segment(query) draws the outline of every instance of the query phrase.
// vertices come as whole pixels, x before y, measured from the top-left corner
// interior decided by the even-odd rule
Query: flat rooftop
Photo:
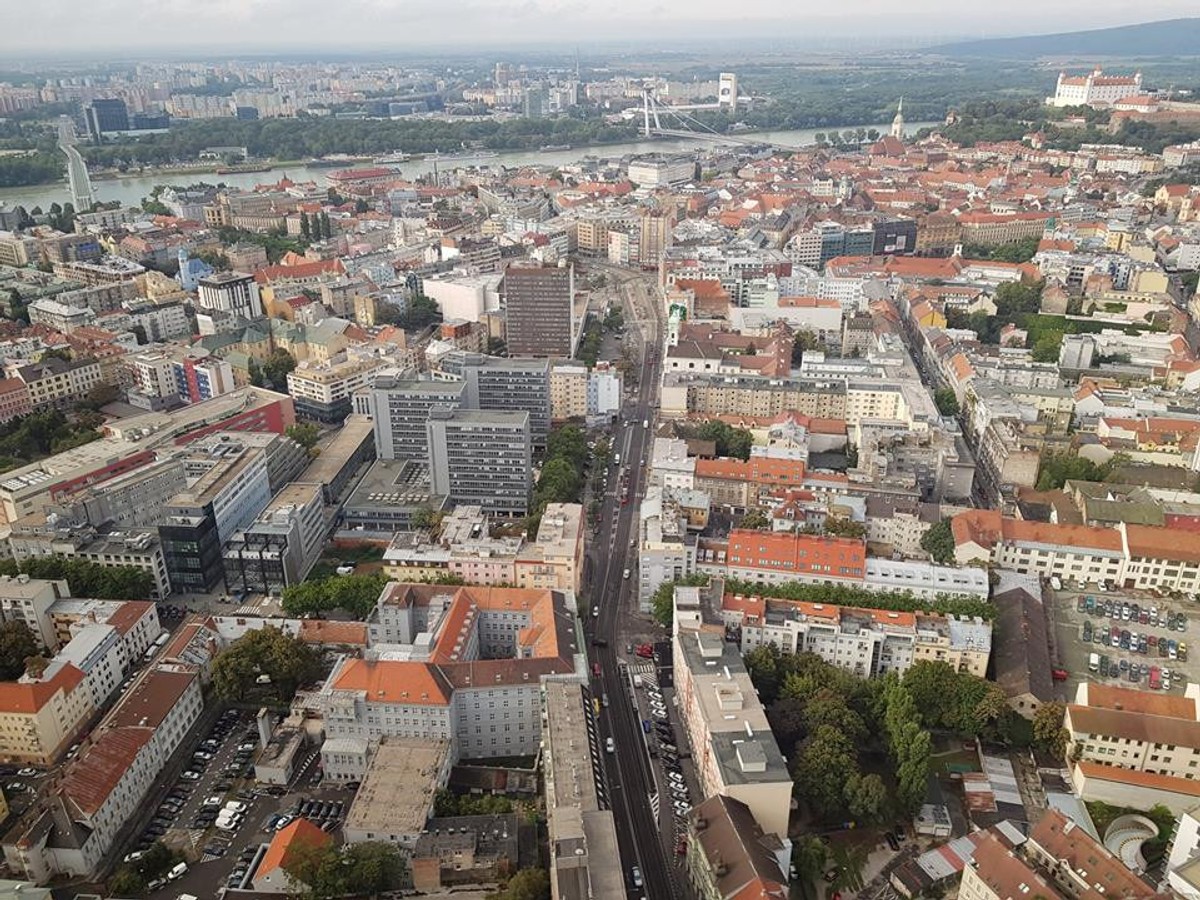
[[[381,835],[419,835],[425,826],[431,812],[439,774],[443,769],[451,748],[449,742],[442,740],[388,737],[382,740],[375,751],[346,819],[345,828],[372,832]]]
[[[439,510],[444,504],[445,498],[432,493],[429,471],[425,464],[407,460],[376,460],[346,501],[345,506],[351,508],[407,507],[431,506]]]

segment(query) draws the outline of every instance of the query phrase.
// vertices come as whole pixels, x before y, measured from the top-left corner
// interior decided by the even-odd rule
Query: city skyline
[[[602,12],[572,0],[531,0],[503,7],[473,1],[464,6],[450,34],[440,16],[441,7],[426,0],[401,4],[395,0],[349,0],[332,19],[325,5],[306,0],[284,5],[276,0],[254,0],[196,5],[176,0],[148,7],[125,0],[110,0],[80,8],[63,0],[49,0],[28,7],[0,38],[0,49],[23,58],[35,56],[154,56],[164,51],[181,51],[189,56],[217,50],[242,51],[251,48],[261,54],[288,52],[392,52],[446,50],[453,39],[453,50],[533,47],[563,40],[587,44],[672,45],[686,41],[762,39],[775,42],[803,37],[817,46],[851,40],[868,43],[894,39],[910,47],[961,38],[999,37],[1130,25],[1193,15],[1196,7],[1185,0],[1151,0],[1134,11],[1118,0],[1060,0],[1050,5],[1021,0],[1007,6],[963,13],[963,7],[933,0],[911,4],[900,14],[877,0],[853,0],[834,11],[806,11],[803,17],[779,17],[778,8],[760,1],[733,7],[712,3],[689,6],[686,18],[670,3],[605,7]],[[394,33],[396,37],[382,41],[378,35]]]

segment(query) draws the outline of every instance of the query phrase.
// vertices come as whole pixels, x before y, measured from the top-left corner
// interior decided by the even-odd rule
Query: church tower
[[[903,114],[903,98],[901,97],[899,101],[898,108],[891,127],[891,136],[899,140],[904,140],[905,136],[905,124]]]

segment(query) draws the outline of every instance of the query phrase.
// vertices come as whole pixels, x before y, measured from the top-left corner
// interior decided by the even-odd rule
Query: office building
[[[258,285],[253,275],[232,272],[214,274],[200,279],[198,283],[198,306],[202,309],[230,313],[249,319],[257,319],[263,317],[263,309]]]
[[[535,446],[545,446],[550,425],[551,411],[549,384],[551,366],[548,360],[509,359],[465,353],[461,372],[467,386],[465,408],[489,411],[526,411],[529,415],[531,437]]]
[[[321,553],[326,527],[323,511],[323,493],[321,484],[293,482],[276,495],[255,521],[243,530],[234,534],[224,549],[224,559],[226,583],[229,591],[280,595],[284,588],[302,582]]]
[[[474,504],[493,514],[523,516],[528,512],[531,488],[532,448],[529,413],[523,412],[478,411],[434,406],[427,424],[429,467],[433,492],[448,497],[452,504]]]
[[[103,136],[108,133],[118,133],[130,130],[130,122],[127,108],[124,100],[117,98],[94,99],[85,106],[84,113],[88,133],[95,143],[101,143]]]
[[[91,390],[102,382],[101,366],[95,359],[84,359],[65,361],[56,357],[47,357],[38,363],[18,368],[15,373],[27,388],[32,409],[36,411],[48,408],[64,408],[86,399]]]
[[[466,405],[466,386],[464,382],[422,381],[393,372],[376,376],[368,395],[370,412],[374,421],[377,455],[380,460],[406,459],[423,462],[427,460],[428,446],[427,422],[434,407],[455,408]]]
[[[581,328],[575,313],[574,267],[570,265],[554,267],[513,266],[506,270],[503,283],[503,291],[506,314],[506,343],[510,356],[569,357],[574,355]]]

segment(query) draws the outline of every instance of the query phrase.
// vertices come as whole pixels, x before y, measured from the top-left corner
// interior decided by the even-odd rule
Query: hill
[[[952,56],[987,57],[1014,59],[1034,59],[1044,57],[1086,56],[1095,57],[1138,57],[1191,56],[1200,55],[1200,18],[1177,19],[1101,29],[1053,34],[976,40],[944,44],[928,48],[926,52]]]

